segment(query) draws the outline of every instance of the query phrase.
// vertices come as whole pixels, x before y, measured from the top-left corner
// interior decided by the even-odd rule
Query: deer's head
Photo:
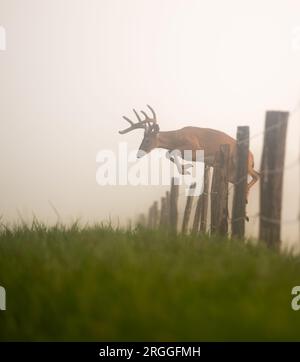
[[[148,105],[147,105],[152,113],[152,119],[143,111],[141,111],[145,118],[146,119],[142,120],[136,110],[134,108],[133,110],[139,122],[135,123],[128,118],[124,116],[123,117],[131,126],[119,132],[120,134],[124,134],[136,129],[144,129],[144,136],[140,146],[137,154],[137,158],[140,158],[153,149],[157,147],[158,141],[159,126],[158,126],[155,113],[153,109]]]

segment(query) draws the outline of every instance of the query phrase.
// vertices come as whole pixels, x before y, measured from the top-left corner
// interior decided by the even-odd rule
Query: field
[[[139,229],[133,231],[115,230],[107,226],[79,227],[75,225],[69,228],[59,226],[51,228],[36,223],[31,227],[22,226],[3,230],[0,236],[0,284],[7,289],[7,311],[0,311],[0,340],[116,340],[142,340],[161,341],[200,340],[214,341],[251,340],[300,340],[300,313],[291,309],[291,288],[300,284],[300,258],[290,255],[279,255],[263,247],[215,237],[180,235],[169,235],[165,232]]]

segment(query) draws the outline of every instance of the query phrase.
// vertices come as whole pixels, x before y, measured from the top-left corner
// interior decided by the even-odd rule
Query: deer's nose
[[[137,158],[139,158],[143,157],[146,153],[145,151],[140,149],[141,150],[138,150],[137,154]]]

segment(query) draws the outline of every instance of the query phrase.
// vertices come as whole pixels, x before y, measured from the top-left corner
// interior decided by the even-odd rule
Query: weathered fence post
[[[153,205],[151,205],[149,209],[148,214],[147,226],[150,230],[153,226]]]
[[[259,238],[263,241],[270,247],[277,249],[280,248],[281,228],[282,195],[285,152],[286,136],[289,112],[267,111],[266,116],[264,139],[264,145],[262,157],[261,170],[260,195],[260,225]]]
[[[138,217],[137,221],[137,225],[144,227],[146,226],[146,219],[145,215],[141,213]]]
[[[200,232],[204,232],[204,234],[207,230],[207,219],[208,209],[209,195],[210,179],[211,175],[210,168],[209,166],[205,166],[204,177],[204,185],[201,203],[201,209],[200,228]]]
[[[157,228],[158,224],[158,203],[156,200],[153,204],[152,209],[153,207],[153,217],[152,215],[153,219],[152,226],[153,229]]]
[[[170,225],[170,209],[171,205],[170,198],[170,191],[166,191],[166,197],[165,195],[166,201],[166,207],[165,222],[167,229]]]
[[[245,232],[246,206],[246,202],[248,166],[249,144],[249,126],[240,126],[237,130],[236,168],[236,176],[234,188],[233,206],[232,213],[232,235],[241,239],[244,238]]]
[[[182,233],[183,233],[187,232],[191,213],[193,200],[194,196],[192,195],[188,195],[184,212],[184,214],[182,226]],[[194,183],[190,185],[190,191],[192,194],[192,190],[194,190],[196,186],[196,183]]]
[[[159,224],[160,228],[162,228],[166,227],[166,206],[167,208],[166,201],[166,197],[161,197],[161,202],[160,219]]]
[[[217,155],[215,163],[213,177],[212,181],[211,200],[211,231],[212,233],[216,232],[217,233],[226,235],[228,231],[228,179],[229,157],[229,151],[230,153],[229,145],[225,144],[220,146],[220,149]]]
[[[178,213],[177,207],[179,192],[179,187],[177,179],[176,180],[173,176],[171,181],[170,200],[170,229],[175,232],[177,231]]]
[[[192,231],[194,233],[198,233],[199,229],[201,213],[202,204],[203,200],[203,196],[202,194],[198,197],[197,201],[195,213],[193,222]]]

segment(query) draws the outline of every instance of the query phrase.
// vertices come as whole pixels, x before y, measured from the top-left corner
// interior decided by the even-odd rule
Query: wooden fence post
[[[281,222],[282,200],[282,194],[285,152],[286,136],[289,112],[267,111],[266,116],[264,139],[264,145],[262,157],[260,189],[260,225],[259,238],[272,248],[279,249],[281,240]]]
[[[145,215],[141,213],[138,217],[137,221],[137,225],[140,226],[145,227],[146,225],[146,219]]]
[[[236,181],[234,187],[234,193],[232,215],[232,234],[233,236],[241,239],[244,238],[245,232],[246,206],[246,199],[248,170],[249,140],[249,126],[240,126],[237,130],[237,143],[236,158],[237,156],[236,165]]]
[[[228,143],[220,146],[220,149],[217,155],[215,163],[213,177],[212,181],[211,200],[211,229],[212,233],[217,233],[221,234],[226,235],[228,231],[228,179],[229,157],[229,153],[230,151]]]
[[[159,224],[160,228],[162,228],[166,227],[166,197],[161,197],[161,202],[160,219]]]
[[[173,177],[172,178],[171,182],[170,199],[170,229],[175,232],[177,231],[178,213],[177,206],[179,193],[179,189],[178,180]]]
[[[200,232],[206,233],[207,229],[207,221],[208,207],[209,197],[210,179],[211,175],[210,168],[209,166],[205,166],[204,177],[204,183],[203,194],[201,195],[202,199],[201,203],[202,203],[201,211],[200,226]]]
[[[153,220],[152,224],[153,222],[152,228],[155,229],[157,228],[158,224],[158,203],[156,200],[153,204],[153,212],[152,210],[153,214]]]
[[[198,233],[200,224],[201,211],[203,199],[203,194],[200,194],[198,198],[193,222],[192,231],[194,233]]]
[[[151,221],[152,217],[152,206],[148,209],[147,224],[147,228],[149,229],[151,228],[151,224],[152,220]]]
[[[186,233],[188,229],[189,221],[191,213],[193,200],[194,196],[192,195],[188,195],[184,212],[184,214],[182,226],[182,233]],[[190,185],[190,192],[192,193],[196,186],[196,183],[194,183]]]
[[[151,205],[149,209],[148,214],[147,226],[150,230],[153,226],[153,205]]]
[[[166,206],[165,221],[166,227],[169,228],[170,224],[170,209],[171,205],[170,198],[170,191],[166,191],[166,197],[165,195],[166,201]]]

